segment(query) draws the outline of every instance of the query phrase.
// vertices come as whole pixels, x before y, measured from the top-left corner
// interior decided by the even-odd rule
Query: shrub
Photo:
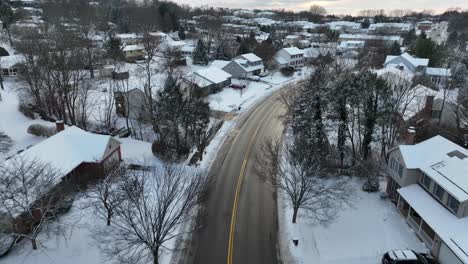
[[[13,144],[13,140],[7,135],[4,132],[0,131],[0,153],[5,153],[9,150],[10,150]]]
[[[20,100],[19,104],[18,109],[23,115],[29,118],[34,119],[35,117],[34,111],[33,110],[31,106],[30,106],[25,102],[21,100]]]
[[[49,137],[55,134],[56,133],[56,129],[53,127],[48,127],[43,125],[37,124],[33,124],[28,127],[27,132],[30,134],[37,136],[45,137]]]
[[[280,70],[283,75],[289,77],[293,75],[294,73],[294,68],[290,67],[283,67],[285,68],[281,68],[281,70]]]

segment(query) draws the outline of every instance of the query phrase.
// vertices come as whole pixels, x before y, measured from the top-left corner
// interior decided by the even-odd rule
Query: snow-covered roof
[[[446,68],[441,68],[427,67],[426,70],[426,74],[432,76],[438,76],[447,77],[451,76],[451,70]]]
[[[255,62],[262,61],[262,59],[253,53],[246,53],[248,54],[243,54],[238,57],[241,57],[250,62]]]
[[[429,63],[429,59],[416,58],[409,54],[409,53],[406,52],[399,56],[394,56],[390,55],[386,57],[386,59],[385,64],[389,64],[395,59],[400,57],[404,59],[416,67],[419,66],[427,66]]]
[[[385,68],[376,70],[373,71],[379,76],[381,76],[385,77],[389,75],[401,77],[404,81],[405,80],[411,83],[415,75],[411,73],[411,72],[399,70],[399,69],[391,67],[387,67],[389,68]]]
[[[425,20],[418,23],[419,24],[433,24],[433,22],[428,20]]]
[[[297,55],[304,54],[303,50],[300,49],[296,47],[291,47],[287,48],[284,48],[282,49],[290,55]]]
[[[18,155],[27,159],[36,160],[49,165],[60,172],[58,176],[61,178],[71,172],[83,162],[94,163],[102,161],[108,144],[112,137],[87,132],[75,126],[71,126],[60,132],[48,138],[24,151]]]
[[[24,57],[21,55],[12,55],[8,56],[0,56],[0,68],[4,68],[6,69],[14,67],[16,65],[25,61]]]
[[[227,80],[233,76],[230,74],[214,66],[210,66],[210,67],[202,69],[199,70],[195,72],[196,75],[201,77],[211,82],[211,83],[218,84],[223,82]]]
[[[389,252],[389,257],[394,260],[417,260],[417,257],[413,251],[409,250],[396,250]]]
[[[142,45],[137,44],[133,45],[128,45],[123,48],[123,50],[124,52],[129,51],[131,51],[144,50],[144,46]]]
[[[446,209],[417,184],[413,184],[398,190],[398,191],[405,201],[409,203],[412,209],[414,209],[424,220],[438,235],[444,242],[463,263],[468,263],[468,217],[462,218],[458,218]]]
[[[468,150],[440,136],[436,136],[414,145],[400,145],[399,148],[405,164],[408,169],[419,169],[430,177],[452,195],[460,201],[468,200],[468,174],[462,172],[468,172]]]
[[[121,39],[136,39],[140,37],[135,33],[123,33],[121,34],[116,34],[116,38],[117,37]]]
[[[288,35],[284,38],[287,39],[297,39],[300,37],[296,35]]]
[[[400,36],[384,36],[376,35],[356,34],[340,34],[339,38],[341,39],[354,40],[375,40],[390,41],[394,41],[398,42],[402,39],[401,38]]]
[[[356,29],[360,29],[362,27],[361,23],[359,23],[348,21],[333,21],[326,24],[329,25],[330,29],[334,30],[338,30],[345,27],[350,28]]]
[[[196,49],[195,48],[194,46],[185,46],[181,48],[181,51],[184,52],[192,52]]]
[[[274,58],[278,64],[283,65],[289,64],[288,63],[288,61],[282,56],[278,56],[278,54],[274,56]]]
[[[211,64],[211,65],[220,69],[224,68],[226,65],[230,63],[230,61],[220,60],[214,60]]]
[[[409,30],[413,27],[412,24],[408,23],[375,23],[377,24],[372,24],[369,26],[369,30],[375,30],[379,28],[399,28],[403,30]]]
[[[304,58],[316,58],[320,55],[320,51],[316,48],[310,47],[312,48],[307,48],[303,50],[304,54]]]

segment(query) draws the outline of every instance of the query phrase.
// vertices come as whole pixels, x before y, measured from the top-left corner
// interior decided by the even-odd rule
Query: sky
[[[328,13],[339,14],[357,14],[358,10],[369,9],[383,9],[387,10],[400,9],[410,9],[420,11],[424,9],[430,9],[438,13],[445,11],[447,8],[460,7],[464,9],[468,9],[468,0],[321,0],[317,1],[297,0],[172,0],[181,4],[187,4],[194,6],[206,5],[216,7],[242,8],[249,9],[278,9],[282,8],[295,11],[307,10],[310,5],[315,4],[321,5],[327,9]]]

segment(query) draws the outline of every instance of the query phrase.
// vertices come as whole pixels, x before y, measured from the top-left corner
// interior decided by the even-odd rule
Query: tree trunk
[[[32,238],[31,242],[32,244],[32,248],[33,250],[37,250],[37,245],[36,238]]]
[[[153,252],[153,264],[159,264],[158,253],[159,249],[155,249]]]
[[[294,207],[293,210],[293,214],[292,223],[295,224],[297,219],[298,209],[299,209],[298,207]]]

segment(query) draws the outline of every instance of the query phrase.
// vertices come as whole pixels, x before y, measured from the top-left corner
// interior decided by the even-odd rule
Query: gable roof
[[[284,48],[282,49],[290,55],[297,55],[304,54],[303,50],[298,49],[300,48],[294,47],[290,47],[288,48]]]
[[[416,58],[409,54],[409,53],[406,52],[399,56],[392,56],[390,55],[386,57],[386,59],[385,64],[389,64],[393,61],[398,58],[402,58],[403,59],[414,66],[415,67],[421,66],[425,66],[427,67],[429,63],[429,59],[426,59]]]
[[[262,61],[262,59],[253,53],[246,53],[248,54],[243,54],[238,57],[241,57],[250,62],[255,62]]]
[[[468,174],[463,172],[468,172],[468,150],[448,140],[441,136],[436,136],[414,145],[401,145],[398,147],[407,169],[419,169],[431,178],[453,196],[460,201],[468,200]],[[466,156],[466,158],[461,158],[450,153],[460,153],[460,156]]]
[[[195,74],[196,75],[210,82],[208,85],[211,84],[218,84],[223,82],[227,80],[232,77],[232,75],[214,66],[212,66],[207,68],[196,71]]]
[[[118,141],[109,136],[96,134],[87,132],[75,126],[71,126],[33,146],[19,154],[23,157],[29,159],[37,160],[43,163],[47,163],[52,167],[60,172],[58,176],[63,177],[72,171],[82,163],[94,163],[102,161],[104,157],[108,143],[112,140]]]

